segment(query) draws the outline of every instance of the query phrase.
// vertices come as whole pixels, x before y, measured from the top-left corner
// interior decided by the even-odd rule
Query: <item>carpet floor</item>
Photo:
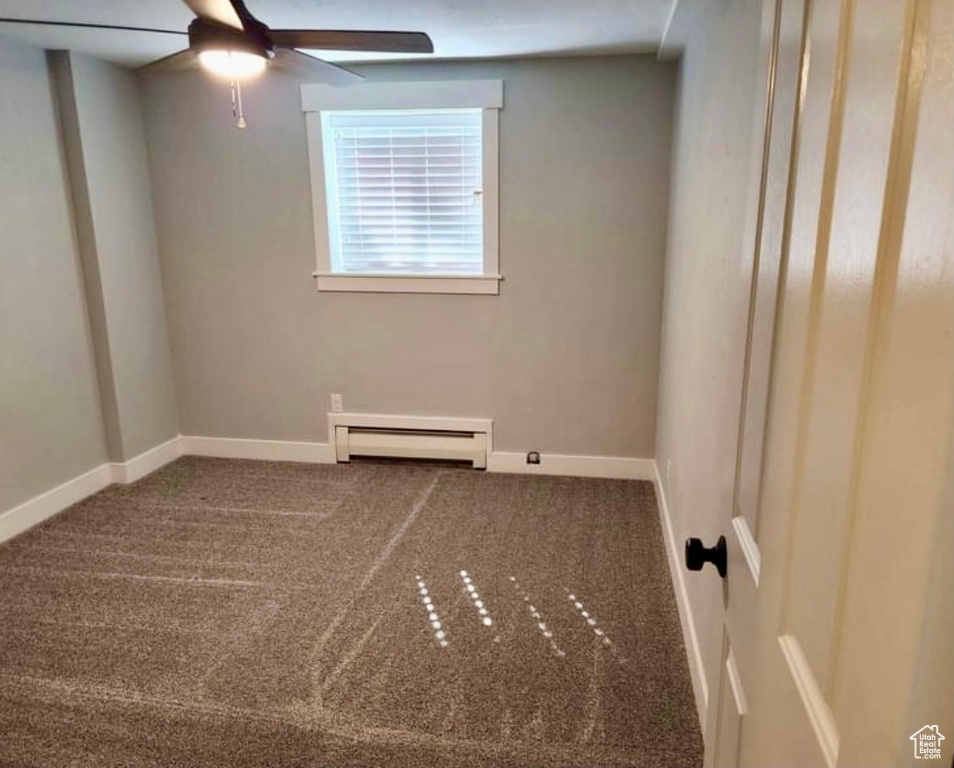
[[[534,765],[702,765],[702,744],[652,485],[644,482],[492,474],[440,467],[378,464],[316,465],[184,457],[135,484],[108,488],[0,547],[0,765]]]

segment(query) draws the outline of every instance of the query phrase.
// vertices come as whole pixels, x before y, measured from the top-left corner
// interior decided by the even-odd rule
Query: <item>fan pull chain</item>
[[[232,105],[233,116],[236,120],[236,126],[240,129],[245,129],[247,126],[247,122],[244,116],[243,110],[241,90],[240,82],[233,78],[230,82],[231,87]]]

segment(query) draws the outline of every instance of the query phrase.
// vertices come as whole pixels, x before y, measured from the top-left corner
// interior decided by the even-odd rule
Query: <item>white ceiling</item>
[[[408,30],[428,32],[434,41],[435,55],[422,58],[469,58],[515,56],[606,54],[657,51],[675,0],[245,0],[250,12],[273,28],[302,28]],[[193,15],[179,0],[0,0],[0,17],[142,26],[185,31]],[[68,48],[128,66],[138,66],[186,47],[186,37],[149,33],[32,26],[0,23],[0,35],[23,39],[48,49]],[[397,55],[336,52],[316,52],[324,58],[341,61],[402,58]]]

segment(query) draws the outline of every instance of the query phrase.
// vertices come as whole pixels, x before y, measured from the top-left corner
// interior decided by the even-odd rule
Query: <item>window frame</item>
[[[318,291],[468,294],[498,295],[501,277],[499,270],[499,111],[503,106],[503,82],[499,80],[365,83],[346,87],[336,87],[320,84],[301,85],[302,110],[305,114],[317,268],[313,274]],[[481,109],[482,140],[483,272],[478,275],[401,274],[352,274],[332,271],[321,112],[409,110],[430,110]]]

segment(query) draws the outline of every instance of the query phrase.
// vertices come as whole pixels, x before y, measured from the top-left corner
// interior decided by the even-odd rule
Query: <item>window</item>
[[[321,115],[331,272],[343,274],[454,274],[479,275],[483,273],[481,110],[442,111],[328,112]]]
[[[400,83],[360,85],[342,89],[311,85],[302,86],[303,109],[307,119],[318,267],[315,274],[318,290],[498,294],[497,221],[497,110],[502,104],[502,84],[498,81],[450,83]]]

